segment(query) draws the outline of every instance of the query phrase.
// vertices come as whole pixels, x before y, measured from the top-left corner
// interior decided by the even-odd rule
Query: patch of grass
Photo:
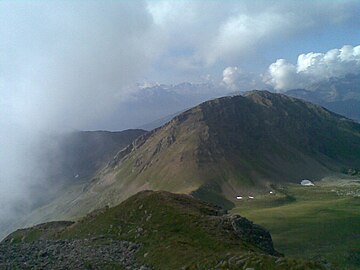
[[[349,196],[339,196],[333,191],[339,187],[329,186],[303,187],[295,185],[288,185],[283,194],[269,195],[257,197],[255,201],[246,201],[239,203],[233,212],[238,213],[269,229],[274,241],[275,248],[286,255],[296,257],[313,258],[318,255],[325,258],[339,269],[360,269],[360,261],[356,255],[360,250],[360,198]],[[285,198],[290,195],[292,199],[279,204],[279,198]]]
[[[28,230],[19,230],[12,234],[12,243],[30,242],[35,240],[39,239],[42,234],[43,233],[39,230],[35,228],[34,229]]]

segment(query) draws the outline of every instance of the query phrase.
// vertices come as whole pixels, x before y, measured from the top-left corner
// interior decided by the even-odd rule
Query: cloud
[[[254,74],[247,72],[242,71],[241,69],[235,66],[233,67],[228,67],[223,70],[223,76],[222,83],[227,87],[232,90],[241,91],[246,91],[256,89],[261,89],[263,84],[262,84],[259,76],[255,76]]]
[[[346,45],[339,49],[332,49],[325,53],[316,53],[312,52],[299,55],[296,64],[292,64],[283,59],[279,59],[274,63],[269,66],[268,73],[265,78],[265,82],[273,86],[275,90],[282,91],[297,88],[311,88],[312,84],[334,77],[342,77],[347,74],[360,74],[360,46],[352,47],[354,46]]]
[[[33,193],[34,187],[46,183],[47,168],[44,160],[39,160],[39,150],[43,147],[43,139],[48,133],[76,129],[95,129],[100,121],[116,109],[120,101],[132,91],[131,85],[144,75],[161,48],[161,41],[157,36],[152,17],[149,13],[145,2],[110,1],[105,4],[99,1],[64,1],[40,2],[0,1],[0,8],[0,95],[0,139],[2,147],[0,154],[0,226],[27,212],[39,194]]]
[[[81,1],[69,2],[46,2],[25,3],[19,2],[9,2],[1,3],[0,18],[8,23],[0,25],[0,33],[3,38],[0,42],[0,52],[2,61],[0,75],[5,83],[4,88],[12,93],[12,101],[15,113],[20,114],[17,119],[23,119],[25,123],[29,123],[28,119],[37,119],[36,123],[39,127],[54,128],[61,126],[84,128],[95,119],[100,119],[113,108],[122,96],[126,95],[131,88],[127,86],[141,77],[157,54],[159,44],[153,22],[144,2],[132,3],[123,1],[117,2],[111,2],[104,5],[100,2],[90,1],[85,4]],[[12,50],[16,47],[16,53]]]
[[[237,15],[228,19],[220,25],[218,33],[207,48],[203,56],[207,65],[211,65],[220,60],[229,61],[232,59],[247,58],[244,56],[254,54],[258,48],[262,46],[263,44],[275,39],[278,35],[296,30],[295,23],[296,19],[289,15],[281,15],[276,12],[264,12],[256,15],[253,14],[249,15],[240,13]]]
[[[259,63],[274,48],[284,48],[293,41],[303,41],[340,28],[348,31],[359,28],[360,24],[359,16],[360,6],[359,1],[313,1],[309,2],[283,1],[271,2],[270,1],[227,1],[223,2],[181,1],[148,1],[148,8],[161,32],[165,37],[166,46],[159,63],[165,67],[182,72],[187,71],[190,66],[191,72],[200,72],[205,68],[211,68],[220,64],[224,66],[232,66],[236,65],[245,68],[248,63],[256,57]]]

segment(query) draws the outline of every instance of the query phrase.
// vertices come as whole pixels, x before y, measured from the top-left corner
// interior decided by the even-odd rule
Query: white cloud
[[[270,76],[266,77],[266,82],[272,85],[276,90],[285,89],[297,88],[300,83],[300,81],[298,81],[297,75],[296,66],[290,63],[289,63],[284,59],[278,59],[275,63],[271,64],[268,71]]]
[[[214,1],[209,2],[197,1],[148,1],[148,8],[154,19],[155,24],[161,29],[160,34],[165,36],[166,44],[161,61],[164,66],[182,71],[190,66],[193,73],[197,67],[199,73],[204,68],[210,68],[220,63],[224,66],[230,66],[237,65],[241,62],[261,56],[276,46],[285,46],[289,40],[305,38],[316,33],[324,33],[324,29],[332,29],[336,27],[356,28],[360,26],[359,14],[360,10],[360,3],[356,1],[310,1],[306,2],[282,1],[273,2],[272,1],[225,1],[220,2]]]
[[[268,72],[265,81],[279,91],[287,90],[295,88],[304,88],[311,87],[312,84],[333,77],[341,77],[347,74],[360,74],[360,45],[355,47],[349,45],[345,45],[340,49],[333,49],[325,53],[316,53],[312,52],[299,55],[296,64],[292,64],[283,59],[279,59],[274,63],[269,66]]]
[[[260,89],[261,87],[261,79],[256,76],[250,73],[242,71],[241,69],[235,66],[233,67],[228,67],[223,70],[223,76],[222,83],[227,87],[230,89],[238,91],[246,91],[256,89]]]

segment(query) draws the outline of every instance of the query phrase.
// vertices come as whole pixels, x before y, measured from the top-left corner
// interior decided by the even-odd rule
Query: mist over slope
[[[78,185],[82,183],[87,183],[95,173],[99,169],[107,164],[117,152],[124,148],[140,135],[147,132],[143,130],[127,130],[119,132],[97,131],[76,131],[68,133],[57,134],[43,136],[43,138],[39,144],[34,155],[37,170],[27,176],[33,182],[28,191],[32,198],[28,200],[20,200],[16,205],[15,214],[10,214],[0,220],[1,238],[6,233],[21,225],[19,221],[24,219],[31,211],[48,203],[62,194],[64,188],[68,188],[73,185]]]
[[[203,103],[181,114],[163,126],[138,138],[124,150],[119,152],[113,160],[97,174],[89,184],[70,191],[40,210],[33,217],[59,218],[63,219],[78,217],[92,210],[108,205],[115,205],[137,192],[144,189],[165,190],[182,193],[191,193],[198,197],[225,207],[231,207],[231,202],[238,194],[245,195],[268,191],[272,183],[298,182],[302,179],[318,180],[326,176],[339,173],[345,168],[360,168],[360,125],[350,120],[316,105],[280,94],[275,94],[265,91],[252,91],[243,96],[224,97]]]
[[[100,131],[78,131],[60,135],[56,135],[48,140],[48,144],[49,148],[51,144],[55,145],[55,149],[48,149],[44,154],[44,158],[50,159],[54,169],[51,173],[51,177],[60,177],[70,179],[74,178],[78,180],[84,179],[86,180],[94,174],[99,169],[111,160],[116,153],[129,144],[135,139],[146,132],[145,130],[137,129],[127,130],[118,132]]]

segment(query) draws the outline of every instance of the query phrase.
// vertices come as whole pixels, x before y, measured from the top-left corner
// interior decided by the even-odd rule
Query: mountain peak
[[[71,217],[109,204],[114,205],[139,191],[146,189],[192,194],[201,199],[230,209],[237,196],[250,196],[261,193],[268,193],[273,184],[292,182],[298,183],[303,179],[317,180],[339,172],[344,168],[360,168],[360,125],[328,111],[322,107],[280,94],[263,91],[252,91],[242,96],[224,97],[208,101],[182,113],[163,126],[139,138],[117,156],[111,164],[99,172],[83,194],[75,200],[77,205],[68,204],[66,214]]]

